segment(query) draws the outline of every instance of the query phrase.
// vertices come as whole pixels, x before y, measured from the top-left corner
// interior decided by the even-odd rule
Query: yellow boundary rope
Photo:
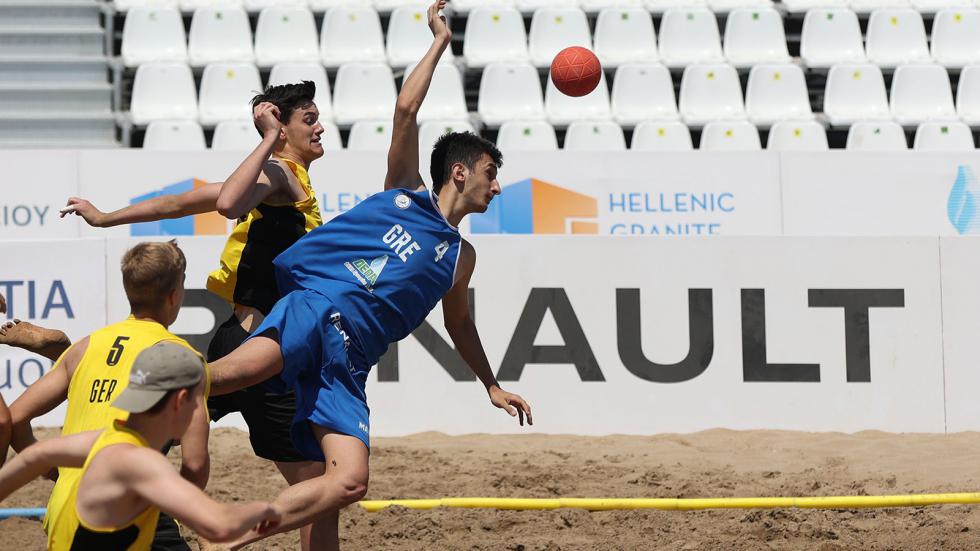
[[[785,497],[713,498],[572,498],[548,499],[526,498],[452,498],[361,501],[360,506],[369,512],[375,512],[390,506],[399,506],[411,509],[430,509],[439,507],[458,508],[490,508],[504,510],[550,510],[562,508],[576,508],[594,511],[639,509],[681,510],[803,508],[830,509],[899,507],[945,504],[971,504],[980,503],[980,493],[947,493],[935,494],[869,496]]]

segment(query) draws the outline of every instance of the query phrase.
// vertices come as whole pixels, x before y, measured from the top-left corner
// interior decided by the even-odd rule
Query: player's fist
[[[255,125],[258,130],[263,136],[278,135],[283,125],[280,119],[281,114],[278,108],[273,104],[269,102],[261,102],[253,108],[253,117]]]
[[[446,0],[437,0],[427,9],[428,25],[435,38],[442,39],[448,42],[452,35],[445,17],[438,12],[446,7]]]
[[[84,199],[75,197],[69,198],[65,207],[59,210],[59,216],[62,218],[69,214],[74,214],[82,217],[90,226],[97,227],[102,227],[102,221],[104,214],[88,201]]]

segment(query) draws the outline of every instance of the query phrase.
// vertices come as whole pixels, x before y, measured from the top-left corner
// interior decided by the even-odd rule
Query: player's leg
[[[42,327],[16,319],[0,325],[0,343],[24,349],[30,352],[38,354],[55,362],[64,351],[70,347],[71,343],[67,336],[61,331]]]
[[[309,461],[290,462],[276,461],[275,464],[283,476],[290,485],[294,485],[304,481],[316,478],[324,473],[324,464],[319,462]],[[306,524],[300,528],[301,539],[300,539],[302,551],[308,551],[316,548],[311,546],[311,532],[314,526],[322,522],[322,519],[318,519],[312,524]]]

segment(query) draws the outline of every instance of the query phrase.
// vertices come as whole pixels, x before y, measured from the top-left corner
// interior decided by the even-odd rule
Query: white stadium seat
[[[693,8],[673,8],[666,11],[661,22],[659,38],[659,51],[662,62],[669,67],[681,67],[694,63],[710,63],[721,62],[723,58],[717,22],[715,14],[706,8],[691,7]]]
[[[699,126],[714,120],[744,119],[746,115],[743,102],[741,86],[737,72],[732,66],[725,64],[696,64],[687,66],[683,73],[679,99],[679,111],[684,122],[690,126]]]
[[[157,120],[198,120],[197,96],[193,75],[186,63],[160,62],[158,63],[144,63],[138,67],[134,79],[130,107],[130,115],[133,122],[139,126]]]
[[[588,21],[584,12],[575,6],[568,8],[543,8],[534,12],[531,23],[529,35],[529,54],[531,62],[537,67],[549,67],[558,52],[570,46],[580,46],[591,49],[592,44]]]
[[[133,8],[149,7],[158,8],[177,8],[178,5],[177,0],[114,0],[112,3],[117,12],[126,12]]]
[[[669,120],[678,118],[677,104],[670,72],[665,66],[658,64],[643,64],[631,63],[622,65],[616,71],[611,94],[611,107],[613,118],[622,125],[632,126],[644,120]]]
[[[708,151],[753,151],[762,149],[758,131],[755,126],[746,121],[714,121],[707,124],[703,129],[699,146],[699,150]]]
[[[372,3],[373,7],[381,13],[390,13],[399,8],[407,7],[425,10],[429,4],[426,0],[373,0]]]
[[[337,74],[334,87],[334,116],[337,123],[341,125],[350,124],[359,120],[390,120],[393,115],[396,93],[392,70],[384,63],[352,63],[341,66]]]
[[[797,121],[788,120],[775,123],[769,130],[767,145],[767,150],[784,151],[820,151],[829,149],[826,131],[823,126],[813,120]]]
[[[973,63],[980,63],[980,10],[968,8],[966,9],[951,9],[943,10],[936,14],[933,24],[931,38],[932,57],[937,62],[949,68],[960,68]]]
[[[554,128],[548,123],[544,121],[510,121],[500,125],[496,143],[497,147],[506,154],[510,151],[554,151],[558,149],[556,134]]]
[[[956,102],[957,114],[963,121],[972,126],[980,126],[980,65],[971,65],[964,68],[960,75],[957,88]]]
[[[246,10],[250,12],[260,12],[265,9],[271,7],[277,8],[280,7],[307,7],[307,0],[243,0],[243,5]]]
[[[503,7],[478,7],[471,10],[467,18],[463,46],[463,57],[467,66],[471,68],[482,68],[493,62],[528,62],[527,37],[523,19],[519,11],[513,8]]]
[[[644,121],[635,127],[632,138],[631,150],[640,151],[689,151],[693,149],[693,145],[689,129],[682,123],[675,121]]]
[[[515,0],[514,4],[516,8],[525,14],[534,14],[538,9],[553,8],[576,8],[581,3],[577,0]]]
[[[454,13],[468,15],[475,9],[479,8],[496,7],[503,9],[515,8],[514,0],[453,0],[453,9]]]
[[[974,7],[971,0],[910,0],[911,7],[922,13],[929,14],[934,14],[945,9],[962,9]]]
[[[155,121],[148,124],[143,142],[143,149],[158,151],[196,151],[206,149],[204,134],[200,125],[195,121]]]
[[[804,13],[812,9],[824,8],[822,9],[847,8],[847,0],[783,0],[781,3],[788,13],[795,14]]]
[[[294,84],[303,81],[312,81],[316,87],[314,101],[320,114],[320,122],[332,120],[332,98],[329,83],[324,67],[319,63],[286,62],[276,64],[272,69],[269,76],[268,85]]]
[[[606,8],[599,13],[596,23],[593,45],[593,50],[604,68],[614,68],[623,63],[656,61],[658,57],[653,21],[649,13],[644,8]]]
[[[899,124],[913,125],[930,120],[947,120],[957,118],[948,74],[942,66],[935,64],[911,64],[898,67],[894,74],[891,87],[891,115]]]
[[[814,9],[807,12],[805,16],[801,34],[800,53],[803,62],[806,66],[814,68],[825,68],[838,63],[853,63],[862,62],[866,59],[860,26],[856,14],[848,9],[836,8],[838,9]]]
[[[750,71],[745,95],[745,108],[749,120],[758,126],[766,127],[780,120],[805,120],[813,118],[807,86],[802,70],[796,64],[786,63],[784,64],[762,64],[754,66]]]
[[[179,6],[180,10],[185,13],[194,13],[197,9],[204,8],[217,7],[237,9],[243,7],[242,0],[179,0]]]
[[[326,67],[335,68],[345,63],[356,62],[385,62],[384,37],[378,13],[372,7],[342,6],[331,9],[325,13],[322,26],[320,46],[321,61]]]
[[[729,63],[739,68],[751,66],[758,63],[782,63],[790,61],[781,15],[774,8],[740,8],[730,12],[726,21],[724,39],[724,54]]]
[[[765,9],[772,8],[773,4],[771,0],[707,0],[708,7],[715,13],[723,14],[738,9]]]
[[[253,116],[250,102],[253,97],[263,90],[258,70],[253,64],[214,63],[205,67],[202,77],[199,94],[199,104],[200,122],[205,125],[212,125],[224,120],[249,119]]]
[[[878,9],[899,9],[909,7],[909,2],[906,0],[849,0],[849,8],[859,14],[866,14]]]
[[[559,92],[549,76],[545,93],[545,110],[548,121],[557,126],[563,126],[577,120],[606,120],[611,118],[611,112],[608,87],[603,73],[595,90],[582,97],[571,97]]]
[[[972,133],[968,125],[958,121],[946,121],[944,122],[929,122],[921,123],[917,128],[914,139],[913,150],[930,151],[971,151],[975,149]]]
[[[319,60],[316,27],[312,13],[306,7],[269,7],[262,10],[258,18],[255,35],[255,54],[257,65],[261,67],[268,67],[281,62],[315,62]]]
[[[908,149],[904,131],[900,125],[891,121],[865,121],[852,124],[847,135],[846,149],[851,150],[878,151],[896,151]]]
[[[164,61],[187,62],[186,35],[180,13],[176,8],[134,7],[127,13],[123,28],[121,53],[124,64],[128,67],[134,67],[146,62]]]
[[[438,64],[433,74],[426,97],[417,114],[417,121],[422,122],[432,120],[457,120],[466,119],[468,115],[464,92],[462,75],[457,67],[451,64]],[[414,69],[414,65],[406,68],[403,80],[409,76]]]
[[[355,123],[351,128],[348,140],[347,150],[358,151],[388,151],[391,141],[391,130],[392,122],[389,120],[379,120],[371,121],[363,120]]]
[[[832,126],[845,126],[860,120],[879,120],[891,118],[884,81],[881,71],[877,66],[870,64],[839,64],[830,68],[825,87],[823,111]]]
[[[421,6],[403,6],[396,9],[392,12],[388,23],[386,53],[389,64],[394,68],[402,68],[410,64],[418,62],[431,46],[432,42],[432,35],[428,26],[426,8]],[[440,59],[440,63],[450,62],[453,58],[450,48],[446,48]]]
[[[431,120],[421,124],[419,130],[419,135],[418,139],[420,156],[426,159],[430,159],[432,150],[437,140],[445,134],[453,132],[466,132],[477,133],[472,124],[467,120]]]
[[[567,130],[563,149],[567,151],[592,151],[599,152],[626,151],[626,143],[622,128],[613,121],[574,121]]]
[[[529,64],[513,63],[492,63],[483,70],[478,99],[478,113],[484,124],[495,126],[509,120],[540,120],[545,118],[542,89],[537,70]]]
[[[877,9],[870,15],[866,36],[866,53],[868,61],[883,67],[891,68],[905,63],[926,62],[930,60],[925,29],[921,15],[913,9]]]
[[[323,13],[337,7],[358,6],[370,6],[370,3],[365,0],[309,0],[308,3],[310,9],[316,13]]]
[[[674,8],[703,8],[707,7],[706,0],[645,0],[644,5],[647,10],[654,14],[663,14],[667,11]]]
[[[256,128],[254,121],[250,119],[242,120],[235,120],[223,121],[217,124],[214,131],[211,146],[211,150],[251,152],[263,140]]]
[[[604,10],[612,8],[627,9],[631,9],[638,8],[648,12],[644,6],[643,0],[579,0],[579,6],[589,14],[599,13]]]
[[[191,22],[188,46],[188,60],[193,67],[201,67],[214,62],[254,62],[254,56],[252,36],[248,15],[241,7],[220,5],[199,8],[195,11]]]

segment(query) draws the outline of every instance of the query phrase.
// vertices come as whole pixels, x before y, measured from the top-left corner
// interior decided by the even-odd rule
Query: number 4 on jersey
[[[447,241],[443,241],[443,242],[436,246],[435,249],[436,252],[435,261],[436,262],[440,261],[449,249],[451,247]]]

